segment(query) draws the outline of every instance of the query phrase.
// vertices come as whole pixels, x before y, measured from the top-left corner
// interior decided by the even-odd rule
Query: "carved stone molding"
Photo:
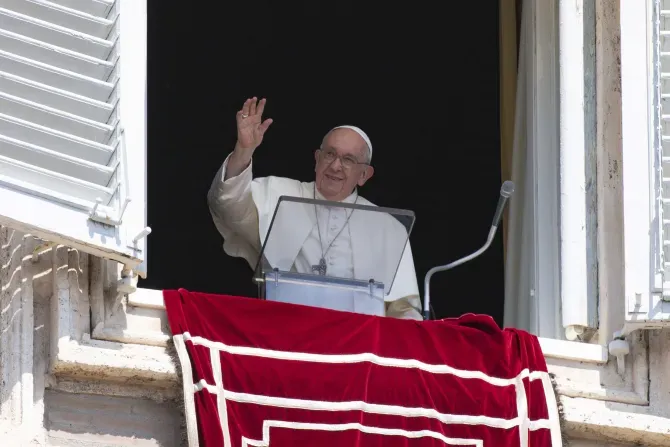
[[[166,348],[147,344],[127,343],[96,339],[89,334],[93,322],[103,335],[106,322],[114,330],[125,312],[125,307],[113,300],[111,292],[105,300],[99,280],[101,270],[96,269],[102,262],[97,258],[81,256],[77,251],[60,246],[54,249],[52,270],[54,274],[51,321],[51,361],[49,372],[55,379],[102,380],[125,385],[139,385],[172,388],[178,384],[175,365]]]
[[[170,333],[166,316],[162,302],[162,295],[159,299],[161,306],[146,305],[128,298],[142,293],[142,288],[129,295],[119,287],[121,271],[117,263],[96,258],[91,258],[90,267],[91,276],[90,289],[92,338],[98,340],[116,341],[122,343],[165,347],[170,337]]]

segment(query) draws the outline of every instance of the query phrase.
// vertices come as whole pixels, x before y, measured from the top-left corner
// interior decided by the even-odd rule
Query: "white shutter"
[[[144,260],[146,174],[146,0],[0,0],[0,223],[136,267]]]
[[[620,17],[621,29],[622,135],[624,228],[624,285],[626,304],[626,326],[623,333],[636,329],[662,327],[670,324],[670,0],[621,1]]]
[[[656,173],[657,199],[659,212],[657,226],[658,242],[661,249],[657,258],[657,273],[656,288],[661,290],[664,300],[670,299],[670,1],[666,0],[661,1],[655,0],[655,7],[652,12],[654,21],[659,26],[653,28],[653,50],[655,66],[652,79],[653,90],[652,95],[656,99],[654,113],[652,114],[655,131],[653,135],[655,147],[659,148],[656,160],[660,159],[660,168]]]

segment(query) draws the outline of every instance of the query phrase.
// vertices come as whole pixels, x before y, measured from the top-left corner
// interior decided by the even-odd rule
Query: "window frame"
[[[537,299],[537,307],[533,309],[531,318],[535,325],[543,325],[550,328],[545,334],[550,333],[554,335],[539,337],[552,352],[556,351],[558,356],[562,356],[571,349],[577,349],[576,354],[580,359],[580,346],[584,346],[585,358],[600,362],[606,361],[607,355],[605,346],[594,347],[578,341],[566,341],[560,315],[561,302],[560,285],[561,262],[559,252],[560,228],[558,224],[560,185],[558,181],[559,167],[558,163],[559,157],[558,109],[559,105],[558,40],[557,28],[558,18],[558,0],[552,0],[538,4],[534,2],[527,3],[535,17],[533,21],[535,51],[547,55],[542,59],[535,58],[528,66],[528,75],[540,81],[533,91],[534,97],[527,100],[533,105],[527,109],[533,120],[532,137],[536,147],[541,144],[548,149],[533,155],[533,168],[535,216],[533,223],[536,237],[534,293]],[[149,288],[137,288],[137,292],[128,301],[142,303],[141,297],[153,296],[156,303],[158,290]],[[551,66],[548,70],[546,60],[551,60]],[[530,332],[538,333],[536,328]]]

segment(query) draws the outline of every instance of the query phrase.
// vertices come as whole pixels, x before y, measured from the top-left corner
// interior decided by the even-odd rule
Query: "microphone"
[[[503,184],[500,191],[500,197],[498,201],[496,211],[492,223],[492,228],[497,227],[502,217],[503,212],[507,202],[508,198],[512,196],[514,192],[515,186],[512,181],[507,180]]]
[[[430,280],[435,273],[449,270],[473,259],[477,257],[487,250],[494,238],[505,207],[508,200],[513,194],[515,189],[514,183],[508,180],[503,183],[500,192],[500,196],[489,233],[486,242],[480,249],[469,255],[446,265],[433,267],[427,273],[424,280],[424,307],[423,314],[424,320],[430,319]]]

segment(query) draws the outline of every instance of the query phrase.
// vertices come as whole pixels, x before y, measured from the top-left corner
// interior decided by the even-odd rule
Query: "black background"
[[[478,249],[485,240],[498,197],[500,184],[498,41],[498,2],[430,2],[421,0],[389,7],[388,3],[342,0],[206,2],[149,1],[149,140],[148,219],[153,231],[148,240],[148,276],[139,286],[164,289],[182,287],[195,291],[256,296],[249,266],[242,260],[226,256],[207,208],[206,194],[214,175],[235,143],[235,114],[247,96],[267,97],[266,116],[275,119],[254,159],[255,176],[278,175],[311,182],[314,174],[314,151],[329,128],[342,124],[358,125],[368,133],[373,143],[375,175],[360,192],[375,204],[415,210],[417,217],[411,240],[421,292],[425,273],[432,266],[446,263]],[[458,316],[466,312],[491,314],[501,325],[504,293],[501,231],[488,253],[452,271],[436,275],[431,284],[432,303],[438,317]]]

